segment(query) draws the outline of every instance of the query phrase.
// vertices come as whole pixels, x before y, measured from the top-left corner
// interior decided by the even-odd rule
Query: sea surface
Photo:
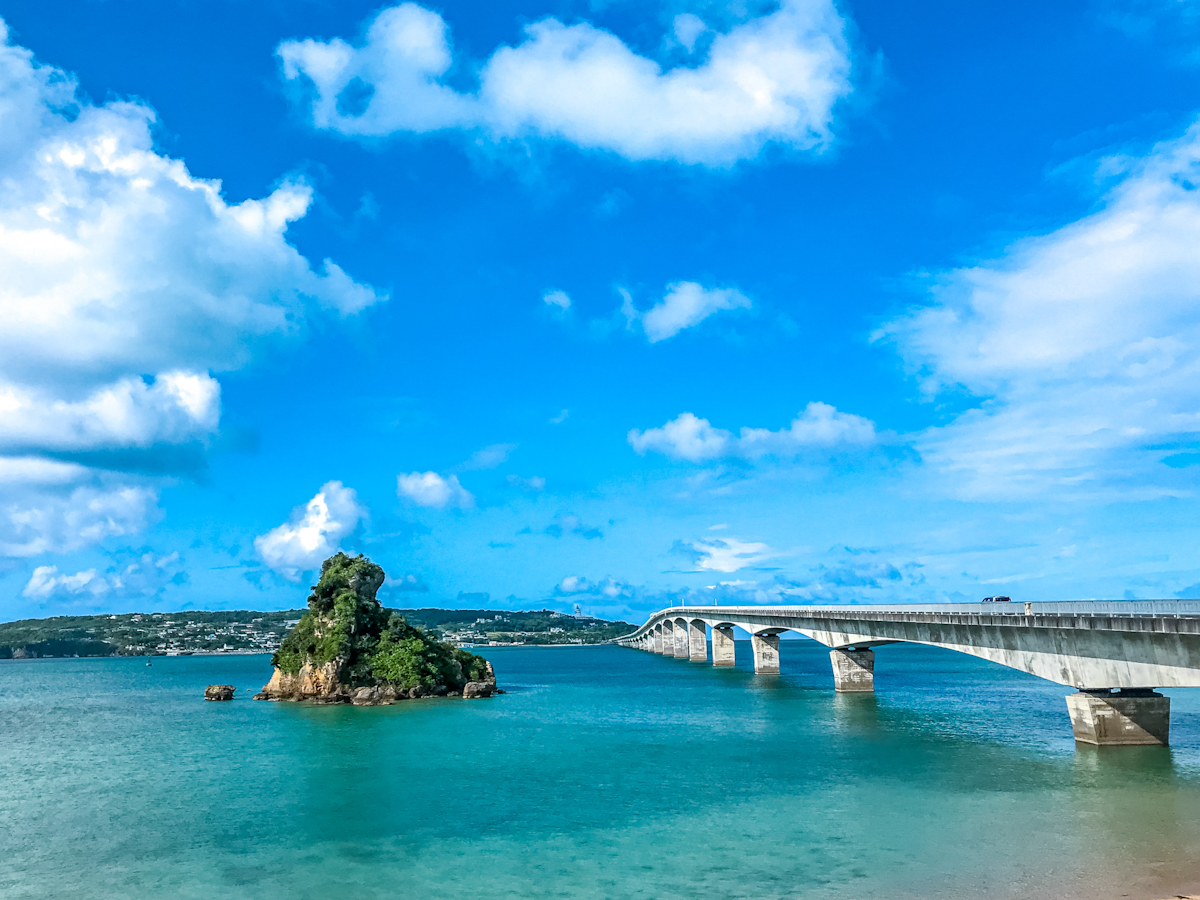
[[[617,647],[485,650],[508,694],[486,700],[421,700],[375,709],[251,701],[271,672],[267,656],[104,659],[0,661],[0,898],[269,898],[748,898],[1153,898],[1200,890],[1200,690],[1171,690],[1173,748],[1075,748],[1060,687],[950,651],[901,644],[876,651],[876,696],[834,695],[826,650],[809,641],[782,642],[782,676],[754,676],[747,644],[738,643],[738,668],[721,669]],[[237,685],[231,704],[202,701],[208,683]]]

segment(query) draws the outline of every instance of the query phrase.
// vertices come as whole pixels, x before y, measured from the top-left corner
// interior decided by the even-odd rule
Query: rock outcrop
[[[473,699],[490,697],[494,690],[494,685],[484,682],[469,682],[464,686],[462,695],[464,699]]]
[[[208,701],[232,701],[236,688],[231,685],[208,685],[205,690],[204,698]]]
[[[438,641],[382,606],[375,596],[385,577],[382,569],[361,555],[353,558],[340,552],[323,563],[321,577],[308,599],[309,609],[283,641],[272,661],[276,670],[255,700],[300,700],[323,703],[350,703],[357,706],[386,705],[400,700],[431,696],[460,695],[470,682],[492,686],[485,696],[495,692],[495,677],[490,664],[481,657]]]

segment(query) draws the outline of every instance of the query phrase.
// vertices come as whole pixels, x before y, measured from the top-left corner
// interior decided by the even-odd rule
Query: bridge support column
[[[874,652],[870,649],[844,650],[834,649],[830,653],[836,692],[874,692],[873,679]]]
[[[675,657],[675,646],[674,627],[672,623],[668,621],[664,621],[662,625],[662,640],[663,648],[662,652],[664,656],[671,657]]]
[[[707,636],[705,623],[700,620],[694,620],[687,623],[689,650],[688,657],[690,661],[707,662],[708,656]]]
[[[686,623],[677,621],[674,624],[675,650],[674,654],[676,658],[683,658],[685,659],[689,657],[689,647],[688,628]]]
[[[712,631],[712,653],[714,666],[735,666],[735,647],[732,628],[727,628],[714,627]]]
[[[655,653],[662,654],[663,650],[662,629],[661,624],[655,626],[652,630],[651,634],[652,642],[651,648]]]
[[[1066,700],[1076,742],[1103,746],[1168,745],[1170,698],[1149,689],[1122,689],[1117,693],[1110,693],[1108,689],[1096,690],[1083,690],[1067,696]]]
[[[779,674],[780,670],[779,653],[779,643],[780,639],[778,634],[751,634],[751,640],[756,674]]]

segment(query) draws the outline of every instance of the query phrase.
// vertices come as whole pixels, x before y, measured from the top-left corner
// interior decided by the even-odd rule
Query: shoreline
[[[191,651],[186,653],[172,654],[125,654],[102,656],[67,657],[59,656],[8,658],[0,659],[0,663],[9,663],[39,662],[53,660],[102,660],[125,659],[170,659],[192,657],[270,656],[276,651],[242,650],[230,651]],[[615,646],[609,642],[590,644],[530,644],[493,646],[474,644],[456,645],[463,649],[474,650],[506,650],[584,648],[590,647]]]

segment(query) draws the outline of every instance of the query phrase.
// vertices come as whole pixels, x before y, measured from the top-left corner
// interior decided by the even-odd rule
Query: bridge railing
[[[1166,615],[1200,615],[1200,599],[1156,599],[1152,600],[1094,600],[979,603],[869,604],[751,606],[691,606],[673,608],[680,614],[687,612],[710,615],[716,611],[723,610],[744,615],[783,615],[794,614],[808,616],[822,612],[867,614],[874,613],[953,613],[999,615],[1025,615],[1027,604],[1034,615],[1101,615],[1105,616]],[[668,608],[654,614],[672,614],[672,609]]]
[[[759,606],[688,606],[667,608],[651,614],[647,622],[629,635],[614,640],[618,641],[638,635],[650,622],[660,617],[689,616],[711,619],[725,613],[731,617],[782,616],[812,617],[825,613],[852,618],[865,618],[874,613],[897,614],[959,614],[1009,616],[1035,615],[1104,616],[1200,616],[1200,599],[1148,599],[1144,600],[1083,600],[1061,601],[882,604],[797,605]]]

